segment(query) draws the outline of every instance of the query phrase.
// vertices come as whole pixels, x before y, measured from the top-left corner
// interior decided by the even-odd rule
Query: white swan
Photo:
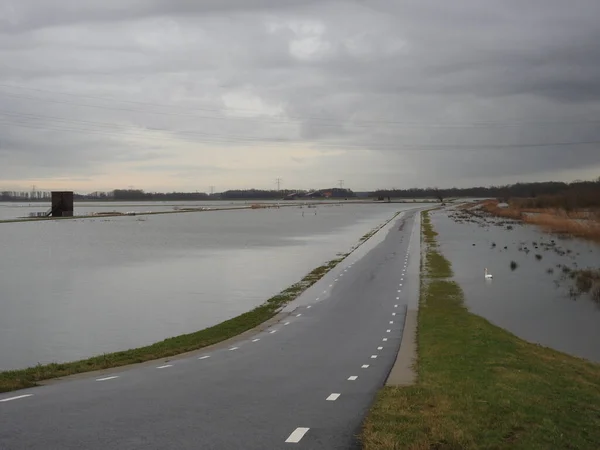
[[[492,279],[493,277],[491,273],[488,273],[488,269],[486,267],[485,269],[485,275],[484,275],[486,279]]]

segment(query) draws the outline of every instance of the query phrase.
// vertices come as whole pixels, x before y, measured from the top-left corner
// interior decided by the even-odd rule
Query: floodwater
[[[314,208],[291,207],[276,209],[198,212],[179,214],[44,221],[0,224],[0,370],[28,367],[37,363],[62,362],[149,344],[168,337],[199,330],[248,311],[300,279],[308,272],[352,248],[364,234],[399,212],[419,205],[369,204],[342,205],[325,205]]]
[[[149,212],[172,211],[176,208],[187,207],[221,208],[240,207],[249,207],[254,201],[216,201],[174,201],[108,202],[75,202],[74,207],[74,215],[79,216],[89,215],[93,213],[104,212]],[[45,212],[50,209],[50,202],[0,202],[0,220],[7,220],[21,218],[27,218],[30,213]],[[273,201],[262,201],[259,203],[278,203]],[[282,204],[288,204],[288,202],[280,202]]]
[[[513,230],[507,230],[507,225],[499,226],[499,220],[489,218],[487,222],[469,223],[458,223],[450,217],[452,211],[440,210],[431,214],[433,226],[440,233],[438,237],[443,254],[451,261],[456,279],[464,291],[466,303],[470,310],[526,340],[600,363],[600,306],[584,294],[576,299],[568,294],[573,282],[563,272],[563,266],[573,269],[600,268],[600,246],[580,239],[566,239],[543,232],[534,226],[512,223]],[[484,279],[484,271],[486,267],[493,276],[492,280]],[[512,260],[518,265],[511,269]]]
[[[340,203],[346,203],[350,204],[356,201],[367,202],[373,199],[351,199],[347,201],[338,199],[296,200],[291,201],[275,200],[252,200],[221,200],[199,201],[127,201],[121,202],[109,201],[105,202],[97,201],[80,202],[76,201],[74,205],[74,216],[81,216],[91,215],[95,213],[122,212],[138,212],[136,213],[171,211],[181,208],[247,208],[254,203],[288,206],[306,204],[307,202],[328,205]],[[48,211],[50,207],[50,202],[0,202],[0,220],[9,220],[21,218],[28,218],[30,213],[42,213]],[[402,199],[403,202],[418,203],[418,199]]]

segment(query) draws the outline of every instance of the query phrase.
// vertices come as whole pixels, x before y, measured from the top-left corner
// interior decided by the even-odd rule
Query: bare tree
[[[444,203],[444,192],[438,188],[436,187],[432,189],[435,196],[440,202],[440,203]]]

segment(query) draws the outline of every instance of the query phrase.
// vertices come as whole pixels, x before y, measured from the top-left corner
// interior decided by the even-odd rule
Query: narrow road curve
[[[219,449],[349,449],[358,447],[357,436],[362,421],[378,390],[384,383],[393,365],[401,341],[406,307],[417,293],[420,243],[418,211],[410,210],[402,213],[322,279],[286,308],[289,316],[268,329],[230,346],[188,358],[137,367],[124,368],[101,377],[82,377],[31,389],[0,395],[0,450],[30,449]]]

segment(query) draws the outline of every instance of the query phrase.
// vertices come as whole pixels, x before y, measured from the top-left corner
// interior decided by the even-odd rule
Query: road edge
[[[414,298],[410,299],[405,309],[405,314],[403,330],[399,349],[393,366],[386,380],[385,385],[398,387],[414,385],[417,380],[417,375],[415,366],[417,359],[417,344],[418,316],[420,288],[422,249],[421,216],[422,211],[418,211],[415,215],[411,237],[409,243],[409,250],[414,237],[415,230],[418,229],[419,239],[419,250],[415,253],[417,260],[412,264],[418,268],[419,274],[419,282],[417,286],[416,292],[411,292],[413,298],[416,294],[416,302]]]

